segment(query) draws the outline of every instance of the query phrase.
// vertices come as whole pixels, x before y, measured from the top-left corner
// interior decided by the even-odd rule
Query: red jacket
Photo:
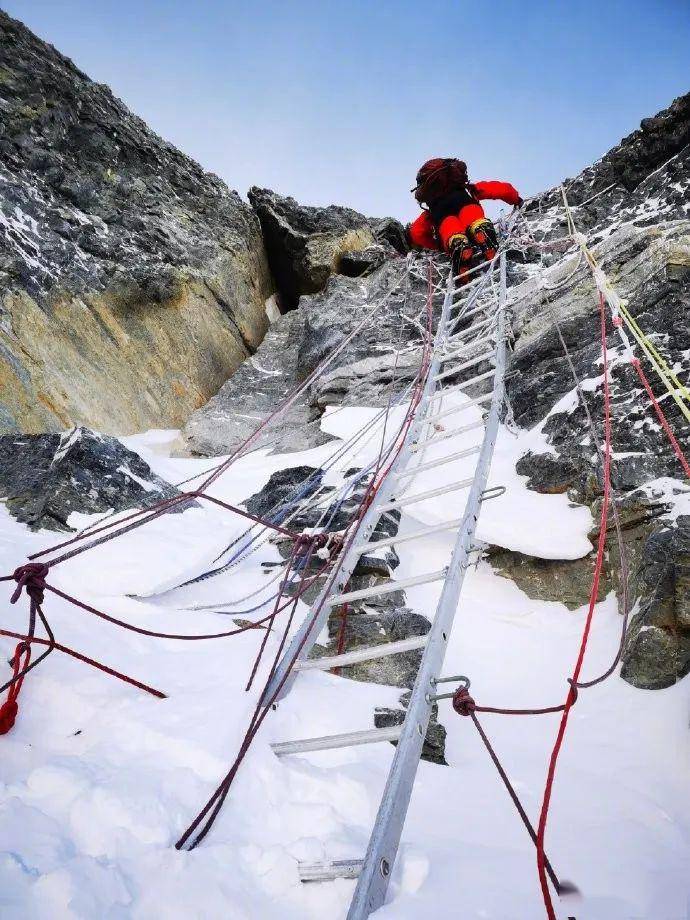
[[[476,201],[487,200],[501,200],[510,205],[517,206],[521,200],[519,193],[511,183],[496,181],[484,181],[469,184],[468,191]],[[408,237],[412,246],[438,250],[443,248],[438,239],[436,227],[429,211],[423,211],[408,229]],[[468,204],[466,207],[473,207],[479,212],[478,217],[483,213],[476,204],[472,206]]]
[[[496,181],[485,181],[471,184],[471,189],[474,193],[477,200],[502,200],[507,204],[513,206],[517,206],[521,199],[519,194],[512,184],[506,182]]]

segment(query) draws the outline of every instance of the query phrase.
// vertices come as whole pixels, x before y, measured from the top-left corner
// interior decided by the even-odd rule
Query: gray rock
[[[78,423],[117,433],[183,425],[192,410],[207,401],[260,342],[267,326],[264,304],[272,289],[258,221],[252,209],[218,179],[151,131],[102,85],[93,82],[64,56],[0,10],[0,315],[4,332],[0,368],[0,431],[59,431]]]
[[[374,235],[366,218],[353,210],[337,206],[318,208],[299,205],[293,198],[281,196],[270,190],[253,187],[249,190],[248,197],[258,216],[262,229],[271,270],[276,282],[282,312],[295,309],[302,293],[313,293],[322,289],[330,275],[337,270],[343,252],[365,248],[374,242]]]
[[[33,529],[70,530],[67,521],[72,512],[90,514],[146,507],[180,494],[178,490],[155,475],[143,459],[114,438],[106,437],[84,428],[78,428],[63,434],[23,435],[0,435],[0,494],[7,508],[13,516]]]
[[[364,319],[372,318],[313,383],[268,430],[254,441],[254,446],[270,446],[277,452],[307,449],[330,440],[320,429],[320,417],[327,404],[383,406],[403,390],[420,368],[422,331],[410,318],[415,313],[413,295],[423,294],[424,283],[416,280],[407,290],[400,284],[402,263],[388,260],[364,279],[332,275],[321,293],[301,296],[300,308],[280,317],[272,326],[255,356],[245,362],[214,398],[192,415],[182,434],[192,454],[215,455],[231,452],[250,435],[262,419],[269,415]],[[372,313],[388,293],[386,307]]]
[[[232,452],[251,435],[263,419],[270,415],[309,371],[299,362],[299,350],[304,323],[302,311],[293,311],[274,322],[255,356],[244,362],[234,375],[207,404],[192,414],[182,434],[192,454],[211,456]],[[330,439],[320,431],[319,422],[321,411],[311,404],[305,394],[272,425],[252,443],[256,447],[271,447],[277,451],[291,451],[307,449],[326,442]]]
[[[647,540],[636,573],[641,602],[628,634],[623,660],[622,677],[635,686],[646,689],[656,689],[670,686],[690,672],[690,516],[680,516],[673,527],[667,526],[651,535]]]
[[[547,454],[536,454],[529,452],[518,460],[515,467],[517,472],[528,477],[527,485],[532,490],[546,494],[555,494],[567,492],[570,487],[575,483],[582,470],[582,466],[575,459]]]
[[[351,277],[359,277],[370,273],[376,268],[383,264],[386,258],[386,252],[384,248],[380,246],[372,245],[363,250],[346,252],[340,257],[339,266],[339,273]]]
[[[593,166],[564,183],[579,230],[586,233],[596,257],[631,312],[683,380],[690,375],[690,160],[690,98],[689,94],[643,125]],[[537,250],[527,252],[523,263],[510,269],[509,279],[516,340],[508,378],[508,392],[514,418],[523,428],[539,424],[555,454],[527,454],[518,461],[517,472],[528,477],[528,486],[540,492],[567,492],[571,500],[588,504],[597,519],[602,495],[601,468],[584,412],[573,391],[574,384],[554,326],[554,313],[558,318],[579,378],[583,381],[599,439],[603,443],[603,401],[598,300],[588,265],[578,263],[565,241],[547,250],[543,271]],[[639,611],[631,624],[621,675],[636,686],[650,688],[668,686],[688,671],[690,656],[684,610],[670,585],[683,584],[684,548],[681,525],[670,529],[662,520],[669,508],[648,498],[649,482],[663,476],[682,480],[682,471],[661,430],[632,366],[615,361],[611,369],[612,433],[615,456],[611,475],[622,520],[624,542],[633,577],[630,585],[631,601],[638,601]],[[519,584],[530,596],[562,601],[572,607],[585,602],[591,582],[591,557],[573,562],[537,560],[495,548],[490,553],[492,564]],[[547,243],[567,233],[558,188],[528,205],[527,219],[534,237]],[[619,589],[619,558],[611,521],[602,590]],[[687,442],[686,422],[673,401],[667,398],[663,408],[682,443]],[[610,355],[618,348],[618,337],[608,323]],[[656,391],[664,392],[649,365],[646,369]],[[566,408],[556,406],[566,396]]]
[[[445,745],[447,732],[444,726],[438,722],[438,705],[434,704],[432,712],[422,748],[421,759],[441,765],[448,765],[445,756]],[[375,727],[382,728],[400,725],[404,722],[407,707],[409,703],[410,694],[406,693],[400,697],[401,709],[393,709],[381,707],[376,709],[374,719]],[[396,747],[398,742],[390,742]]]
[[[273,473],[264,487],[244,502],[246,508],[252,515],[266,519],[270,516],[275,522],[280,523],[291,509],[285,506],[295,501],[298,497],[309,498],[319,488],[323,475],[323,471],[317,468],[308,466],[300,466],[283,469]]]

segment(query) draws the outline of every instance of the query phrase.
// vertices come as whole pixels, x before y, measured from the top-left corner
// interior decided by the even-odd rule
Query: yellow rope
[[[623,304],[620,308],[622,315],[631,329],[637,331],[641,337],[645,339],[650,350],[654,355],[658,362],[680,391],[684,399],[690,403],[690,392],[686,386],[681,382],[675,373],[670,367],[651,341],[644,334],[635,320]]]

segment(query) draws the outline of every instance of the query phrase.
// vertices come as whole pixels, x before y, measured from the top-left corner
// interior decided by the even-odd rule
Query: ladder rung
[[[450,352],[440,358],[440,363],[444,363],[457,357],[460,357],[465,354],[471,349],[489,342],[493,341],[493,336],[489,335],[472,341],[461,348]]]
[[[361,872],[364,860],[360,859],[351,859],[349,860],[336,860],[329,862],[314,863],[300,862],[298,866],[300,881],[304,883],[334,880],[340,878],[353,879],[358,877]]]
[[[387,582],[366,588],[340,594],[328,598],[327,605],[331,607],[340,605],[344,603],[389,593],[408,587],[429,583],[443,579],[446,574],[446,568],[440,570],[405,579]]]
[[[467,380],[455,385],[448,387],[443,390],[439,391],[444,394],[448,394],[452,392],[464,392],[463,388],[473,385],[495,375],[496,371],[494,367],[492,369],[479,375],[477,375]]]
[[[474,278],[470,281],[455,289],[452,295],[452,297],[464,298],[469,301],[467,294],[475,287],[481,283],[484,279],[481,275]],[[456,305],[462,301],[459,299],[452,302]],[[426,279],[420,278],[421,281]]]
[[[446,370],[437,374],[433,378],[434,382],[453,375],[476,364],[494,357],[494,351],[489,351],[475,357],[455,367]]]
[[[449,485],[430,490],[405,497],[396,501],[392,501],[382,506],[377,510],[384,511],[397,509],[423,500],[445,494],[449,492],[456,491],[471,486],[473,479],[467,479]]]
[[[470,456],[479,452],[482,445],[476,445],[471,447],[436,460],[421,464],[395,475],[394,478],[398,480],[416,475],[417,473],[444,465],[455,460]]]
[[[271,744],[271,749],[276,756],[283,756],[313,751],[326,750],[389,741],[397,740],[402,732],[402,725],[383,728],[378,728],[327,736]]]
[[[463,411],[469,407],[478,405],[492,400],[494,394],[490,393],[469,400],[461,405],[450,408],[434,415],[427,417],[423,420],[427,423],[432,422],[456,413]],[[430,397],[429,402],[446,395],[449,391],[445,390],[437,392]]]
[[[410,452],[415,452],[428,449],[428,447],[433,446],[447,439],[455,437],[459,435],[486,426],[483,418],[480,421],[446,431],[435,432],[423,441],[412,446]]]
[[[402,536],[395,536],[386,538],[382,540],[369,543],[362,544],[357,547],[357,551],[364,553],[369,553],[388,546],[396,545],[424,537],[428,535],[454,529],[461,525],[463,519],[454,519],[438,525],[432,525]]]
[[[293,667],[294,670],[330,670],[331,668],[344,666],[381,658],[404,652],[422,648],[426,644],[427,635],[411,637],[407,639],[359,648],[339,655],[310,659],[298,660]]]
[[[445,340],[446,343],[453,342],[461,342],[467,335],[489,327],[495,322],[495,316],[491,316],[485,320],[467,327],[452,335],[448,336]]]
[[[466,319],[480,312],[485,312],[493,305],[490,303],[488,304],[480,305],[475,307],[471,310],[456,317],[452,317],[450,325],[452,325],[462,319]],[[457,306],[460,301],[455,301],[452,306]]]

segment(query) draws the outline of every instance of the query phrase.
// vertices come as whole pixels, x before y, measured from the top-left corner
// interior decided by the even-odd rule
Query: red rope
[[[26,674],[57,647],[49,625],[41,609],[44,589],[49,590],[83,610],[121,627],[140,634],[156,637],[192,641],[233,635],[270,621],[255,667],[256,671],[268,633],[278,612],[292,604],[289,620],[291,624],[301,591],[284,606],[279,606],[281,590],[272,613],[263,619],[238,629],[215,634],[197,635],[168,634],[137,627],[109,615],[46,583],[45,578],[51,565],[55,565],[154,520],[190,498],[204,499],[297,541],[298,535],[220,500],[205,494],[205,490],[223,474],[272,420],[285,411],[365,325],[370,320],[365,317],[339,344],[293,391],[276,410],[266,417],[228,459],[215,468],[196,490],[165,499],[147,508],[136,511],[126,517],[95,528],[89,528],[72,538],[30,556],[34,559],[75,544],[101,533],[106,534],[84,546],[69,550],[47,564],[31,562],[19,567],[13,575],[0,577],[0,581],[17,580],[17,587],[10,601],[15,604],[24,588],[31,599],[27,641],[20,643],[13,658],[13,676],[4,686],[9,688],[8,700],[0,708],[0,733],[6,733],[14,723],[18,709],[16,701]],[[49,636],[46,651],[31,664],[31,642],[34,638],[35,624],[39,616]],[[63,651],[117,676],[126,677],[62,646]],[[285,641],[288,625],[281,644]],[[22,653],[25,661],[21,667]],[[152,690],[141,684],[143,689]]]
[[[0,735],[6,734],[14,726],[18,710],[18,705],[17,701],[31,657],[31,644],[22,640],[16,647],[14,655],[11,662],[13,667],[12,682],[9,688],[7,699],[0,707]],[[24,661],[22,666],[22,653],[24,657]]]
[[[649,397],[657,416],[686,475],[690,480],[690,464],[684,454],[657,399],[645,374],[640,361],[638,358],[633,358],[631,362],[637,373]]]
[[[586,652],[593,616],[598,595],[603,565],[610,495],[611,432],[610,399],[607,346],[605,301],[601,293],[599,297],[600,319],[600,332],[604,373],[603,377],[604,405],[604,432],[605,436],[603,474],[603,499],[600,518],[598,544],[588,611],[577,657],[571,678],[571,689],[565,702],[555,743],[550,758],[537,831],[537,864],[540,884],[545,907],[549,920],[557,920],[548,885],[545,851],[545,834],[557,763],[567,727],[570,711],[574,702],[572,686],[578,682]]]
[[[81,533],[72,538],[28,556],[32,560],[105,532],[110,531],[107,535],[77,549],[69,551],[56,558],[48,561],[51,567],[133,530],[163,515],[176,506],[192,498],[202,499],[208,501],[264,527],[275,531],[291,539],[296,539],[298,535],[280,526],[253,515],[246,511],[200,491],[196,490],[178,495],[137,511],[125,517]],[[117,530],[112,529],[125,524]]]
[[[167,698],[167,694],[133,678],[60,643],[54,643],[54,649],[72,657],[144,691],[159,698]],[[50,645],[50,641],[35,636],[31,638],[10,630],[0,629],[0,635],[21,640],[20,645],[28,641],[42,645]]]

